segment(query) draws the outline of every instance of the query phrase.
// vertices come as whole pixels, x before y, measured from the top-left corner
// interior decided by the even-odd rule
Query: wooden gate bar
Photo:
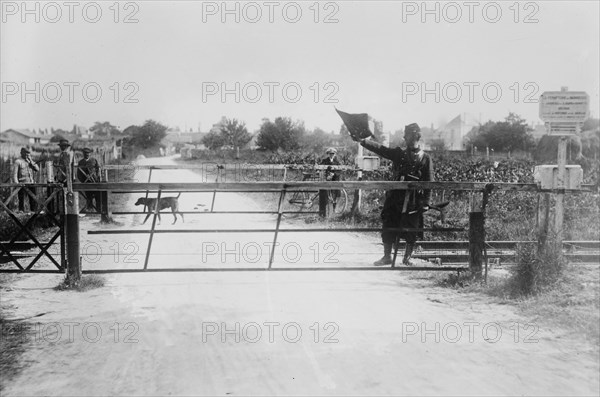
[[[144,265],[144,270],[146,270],[148,265],[151,248],[154,234],[155,230],[156,222],[158,216],[159,210],[159,204],[161,196],[161,190],[159,190],[157,196],[153,219],[149,237],[147,250]]]
[[[39,215],[41,211],[45,209],[50,213],[46,205],[53,199],[57,192],[53,192],[42,204],[36,197],[32,195],[37,204],[41,207],[23,224],[16,216],[13,211],[8,208],[7,204],[9,201],[4,202],[0,201],[0,207],[3,207],[8,215],[16,224],[19,228],[19,230],[7,244],[9,246],[16,241],[19,235],[23,232],[40,248],[41,254],[45,254],[60,270],[61,266],[47,251],[48,247],[41,244],[29,230],[29,226],[35,218]],[[32,267],[30,266],[26,269],[21,266],[15,258],[11,255],[9,251],[6,251],[8,257],[21,269],[26,270]],[[61,228],[63,228],[55,218],[53,213],[50,219]],[[33,263],[35,263],[39,258],[38,256]],[[26,190],[30,193],[28,189]]]
[[[285,200],[286,191],[287,190],[283,189],[280,194],[280,198],[278,208],[278,218],[277,216],[275,231],[273,241],[273,246],[272,244],[268,268],[270,269],[272,268],[272,264],[274,259],[275,247],[278,235],[282,214],[281,209],[282,211],[283,204],[284,198]]]
[[[145,192],[145,197],[144,207],[143,209],[145,213],[147,207],[146,203],[148,196],[149,192],[147,189]],[[152,172],[153,168],[151,168],[153,167],[149,168],[148,183],[152,182],[151,181]]]
[[[259,233],[286,232],[337,232],[341,231],[356,232],[380,232],[383,230],[397,232],[464,232],[468,229],[460,228],[388,228],[384,229],[380,228],[339,228],[317,229],[312,228],[308,229],[283,229],[278,229],[176,229],[142,230],[138,229],[118,230],[89,230],[87,234],[138,234],[159,233],[246,233],[250,232]]]
[[[155,191],[159,190],[176,192],[183,191],[211,192],[215,190],[220,191],[238,191],[242,192],[255,191],[281,191],[284,187],[288,191],[302,191],[308,188],[312,190],[327,189],[359,189],[398,190],[421,189],[469,191],[484,191],[488,185],[492,185],[494,190],[501,191],[530,192],[534,193],[543,192],[552,192],[556,190],[539,188],[537,184],[531,183],[501,183],[469,182],[431,182],[366,181],[309,181],[287,182],[270,182],[256,181],[258,182],[192,183],[128,183],[73,183],[74,190],[81,191],[105,190],[127,192],[143,190]],[[564,193],[574,193],[591,192],[591,190],[581,189],[565,189]]]
[[[230,268],[216,268],[212,267],[204,268],[166,268],[144,269],[112,269],[84,270],[84,274],[122,273],[162,272],[242,272],[246,271],[251,272],[270,271],[268,272],[277,271],[345,271],[428,271],[455,271],[459,272],[468,270],[468,267],[458,266],[425,266],[419,267],[405,266],[401,266],[393,268],[389,267],[377,267],[373,266],[369,267],[341,267],[337,266],[328,268],[324,267],[276,267],[272,268],[258,267],[254,267],[244,268],[240,267]]]
[[[278,211],[179,211],[176,213],[185,214],[278,214]],[[122,212],[112,212],[112,215],[144,215],[148,212],[132,211],[124,211]],[[282,211],[282,214],[304,214],[319,213],[318,211]]]

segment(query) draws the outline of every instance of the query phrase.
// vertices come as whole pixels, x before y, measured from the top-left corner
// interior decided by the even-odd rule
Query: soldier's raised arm
[[[392,149],[376,142],[369,140],[363,139],[358,141],[362,146],[371,151],[385,158],[389,159],[393,159],[395,155],[394,149]]]

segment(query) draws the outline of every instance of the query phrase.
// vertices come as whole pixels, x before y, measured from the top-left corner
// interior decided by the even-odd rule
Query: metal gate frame
[[[396,182],[366,181],[318,182],[307,181],[303,182],[203,183],[117,183],[93,184],[73,184],[74,191],[104,190],[122,193],[149,191],[156,191],[159,200],[163,192],[179,192],[186,191],[214,193],[223,192],[265,192],[280,193],[277,211],[261,211],[256,213],[269,214],[277,214],[275,229],[214,229],[210,230],[198,229],[185,229],[155,230],[158,206],[155,210],[150,230],[118,230],[88,231],[88,234],[149,234],[148,245],[143,269],[123,269],[83,270],[83,273],[114,273],[188,271],[339,271],[374,270],[423,271],[455,271],[459,273],[471,268],[462,266],[396,266],[396,257],[399,244],[396,244],[392,266],[388,267],[289,267],[281,268],[273,267],[275,246],[279,232],[380,232],[383,228],[341,228],[319,229],[280,229],[282,214],[287,213],[282,210],[286,193],[305,190],[334,189],[401,189],[405,190],[424,189],[456,190],[478,192],[487,196],[492,189],[518,191],[538,192],[538,186],[533,184],[498,183],[494,184],[475,182]],[[274,234],[268,267],[264,268],[167,268],[149,269],[148,264],[154,233],[258,233],[273,232]],[[452,232],[469,230],[462,228],[426,228],[420,229],[394,228],[388,230],[399,231]],[[118,212],[114,214],[141,214],[145,212]],[[223,213],[239,213],[242,211],[219,211]],[[211,212],[197,212],[201,214]]]
[[[6,256],[10,263],[14,264],[18,269],[0,268],[0,273],[65,273],[67,268],[66,261],[66,234],[64,217],[65,213],[65,198],[66,192],[61,184],[52,183],[42,184],[37,183],[33,184],[3,184],[2,187],[12,189],[11,193],[5,201],[0,200],[0,207],[19,228],[18,232],[8,241],[0,242],[0,259]],[[22,189],[37,203],[37,209],[24,223],[18,218],[16,211],[10,210],[10,204]],[[35,219],[43,215],[59,228],[46,242],[40,242],[29,229]],[[12,255],[11,250],[16,246],[24,244],[40,250],[36,255]],[[56,269],[32,269],[42,256],[46,257],[55,265]],[[49,192],[45,199],[40,199],[32,192],[30,188],[47,188]],[[60,246],[60,258],[54,258],[48,250],[55,243],[58,238]],[[16,241],[23,233],[32,241],[25,243]],[[19,262],[18,258],[28,258],[35,256],[28,264],[24,265]],[[53,200],[55,205],[48,206]]]

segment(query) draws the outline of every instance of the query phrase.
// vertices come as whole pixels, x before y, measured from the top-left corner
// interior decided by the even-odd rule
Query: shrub
[[[517,263],[511,270],[510,278],[508,281],[509,292],[514,297],[535,295],[553,287],[560,279],[564,268],[566,264],[560,245],[556,243],[555,238],[551,238],[544,246],[539,249],[535,244],[523,244],[517,247]]]

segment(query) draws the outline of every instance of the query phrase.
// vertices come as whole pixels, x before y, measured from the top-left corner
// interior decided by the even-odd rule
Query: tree
[[[124,131],[131,132],[131,137],[128,141],[128,146],[135,146],[144,149],[155,147],[158,147],[161,141],[166,135],[167,127],[153,120],[147,120],[143,126],[130,126]]]
[[[61,140],[65,139],[63,134],[61,134],[57,132],[55,132],[53,136],[50,138],[50,142],[59,142]]]
[[[90,131],[94,133],[94,135],[103,136],[108,136],[117,135],[121,133],[117,127],[113,126],[110,122],[106,121],[107,122],[102,122],[96,121],[92,127],[91,126]]]
[[[584,123],[582,127],[582,132],[587,131],[593,130],[597,130],[600,126],[600,119],[594,118],[588,118]]]
[[[404,145],[404,130],[397,130],[391,135],[390,142],[390,147],[396,147]]]
[[[223,136],[220,131],[212,131],[202,138],[202,142],[205,146],[211,150],[216,150],[221,148],[225,143],[224,137]]]
[[[296,150],[300,147],[301,139],[305,133],[305,128],[303,122],[299,121],[293,122],[289,117],[278,117],[272,122],[268,119],[263,119],[257,139],[257,145],[263,149],[275,151],[279,149],[286,151]]]
[[[224,146],[229,146],[232,148],[240,148],[246,145],[252,139],[252,135],[248,132],[244,122],[241,122],[236,119],[227,119],[224,116],[220,123],[221,125],[219,130],[209,132],[202,140],[202,143],[211,150],[216,150],[221,148]]]
[[[437,138],[432,140],[430,145],[432,150],[435,151],[443,151],[447,150],[447,146],[445,141],[444,140],[440,138]]]
[[[336,146],[340,146],[340,141],[339,136],[332,133],[328,133],[321,129],[317,127],[310,133],[304,135],[301,140],[301,147],[310,151],[320,154],[324,153],[325,149],[329,147]]]
[[[467,140],[468,144],[480,148],[488,147],[497,151],[512,151],[516,149],[529,150],[534,147],[534,141],[531,133],[532,129],[527,125],[526,120],[516,114],[511,112],[503,122],[495,122],[489,121],[482,125],[473,128],[467,135]]]
[[[248,132],[244,122],[241,122],[234,118],[235,119],[227,119],[224,125],[221,126],[220,133],[225,144],[233,147],[234,149],[243,147],[252,139],[252,135]]]

